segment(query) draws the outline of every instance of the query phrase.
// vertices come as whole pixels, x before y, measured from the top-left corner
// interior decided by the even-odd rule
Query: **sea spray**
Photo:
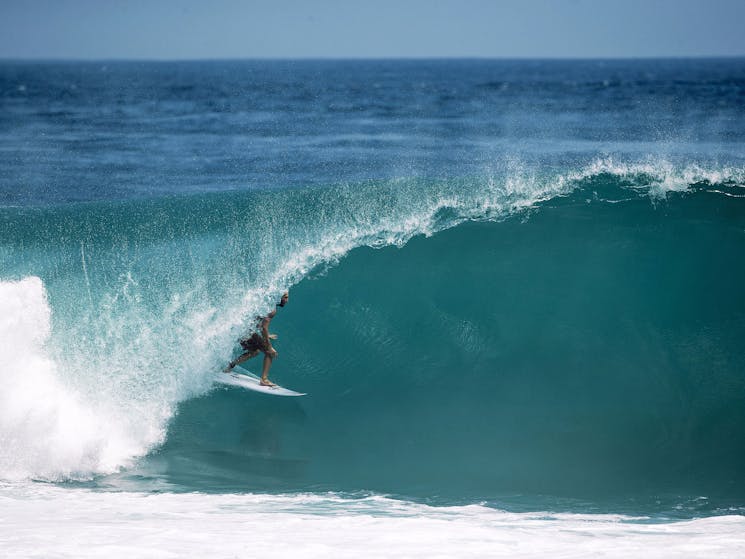
[[[659,171],[649,162],[632,163],[600,158],[585,166],[559,174],[532,169],[514,159],[503,166],[507,175],[449,181],[396,180],[391,182],[336,185],[321,189],[210,195],[125,203],[101,203],[35,212],[29,221],[27,211],[7,209],[2,231],[6,244],[2,266],[16,275],[40,274],[49,293],[42,308],[51,313],[52,332],[45,328],[47,370],[85,409],[103,418],[92,422],[117,433],[108,443],[81,442],[81,458],[57,469],[30,468],[27,475],[71,477],[108,472],[159,446],[179,403],[211,389],[211,371],[220,369],[231,356],[236,338],[245,333],[256,315],[267,311],[283,290],[299,283],[313,271],[337,262],[356,247],[402,246],[416,235],[430,235],[466,221],[499,221],[572,195],[609,200],[658,197],[685,188],[740,192],[742,179],[738,169],[708,169],[701,166],[677,168],[671,163],[658,162]],[[39,353],[41,344],[26,342]]]
[[[0,478],[6,480],[30,478],[54,480],[87,477],[94,473],[112,472],[126,464],[133,455],[143,452],[142,441],[133,440],[130,434],[122,432],[121,420],[107,402],[86,400],[66,383],[57,363],[49,357],[45,347],[50,335],[51,312],[42,281],[37,277],[29,277],[17,282],[0,282],[0,385]]]

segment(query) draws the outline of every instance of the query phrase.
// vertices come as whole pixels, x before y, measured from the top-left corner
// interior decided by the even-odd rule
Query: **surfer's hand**
[[[273,348],[268,348],[270,349],[266,352],[268,356],[272,358],[276,358],[278,356],[278,352]]]
[[[279,337],[275,334],[269,334],[268,338],[274,340],[278,338]]]

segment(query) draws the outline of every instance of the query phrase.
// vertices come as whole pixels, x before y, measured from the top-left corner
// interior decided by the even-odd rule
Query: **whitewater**
[[[637,556],[670,558],[697,556],[739,557],[745,550],[743,516],[726,516],[669,523],[650,523],[647,519],[605,514],[510,513],[476,505],[456,507],[431,507],[377,497],[349,500],[330,495],[227,495],[127,493],[112,495],[86,491],[33,488],[10,493],[2,488],[3,511],[14,510],[14,514],[1,513],[4,527],[0,537],[4,550],[12,557],[35,556],[38,548],[51,556],[88,557],[167,557],[211,555],[230,557],[246,554],[264,557],[324,557],[331,553],[340,557],[547,557],[622,557]],[[59,541],[50,554],[49,541]]]
[[[0,213],[0,541],[11,556],[236,556],[564,556],[737,557],[744,552],[745,365],[739,345],[745,330],[744,264],[745,182],[741,60],[617,62],[305,62],[145,64],[2,64]],[[211,376],[239,352],[236,341],[287,289],[293,297],[272,324],[280,335],[273,379],[309,394],[298,403],[215,386]]]

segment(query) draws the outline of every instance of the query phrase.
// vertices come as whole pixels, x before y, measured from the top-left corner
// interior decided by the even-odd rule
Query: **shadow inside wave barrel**
[[[216,478],[232,489],[373,491],[450,501],[499,499],[509,495],[553,495],[602,501],[637,498],[653,508],[655,502],[706,496],[712,509],[745,496],[745,359],[740,347],[745,331],[745,265],[740,257],[745,227],[745,201],[702,190],[650,203],[650,199],[632,194],[612,205],[585,191],[548,203],[526,220],[465,224],[430,238],[416,237],[405,248],[356,249],[338,266],[307,279],[292,290],[292,301],[275,320],[280,355],[271,373],[278,382],[310,394],[297,402],[224,388],[182,405],[163,449],[149,460],[163,465],[172,481],[206,479],[214,489]]]

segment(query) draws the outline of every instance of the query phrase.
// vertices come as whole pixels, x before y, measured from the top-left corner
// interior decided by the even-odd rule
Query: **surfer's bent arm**
[[[289,293],[285,292],[282,296],[277,306],[262,319],[260,327],[261,331],[261,335],[267,348],[266,354],[273,358],[277,356],[276,350],[272,347],[271,342],[272,339],[276,339],[276,335],[269,333],[269,325],[271,321],[277,313],[277,307],[284,307],[289,299]]]
[[[273,318],[277,311],[273,311],[270,313],[261,320],[260,327],[262,337],[266,340],[270,340],[270,334],[268,329],[272,318]]]

